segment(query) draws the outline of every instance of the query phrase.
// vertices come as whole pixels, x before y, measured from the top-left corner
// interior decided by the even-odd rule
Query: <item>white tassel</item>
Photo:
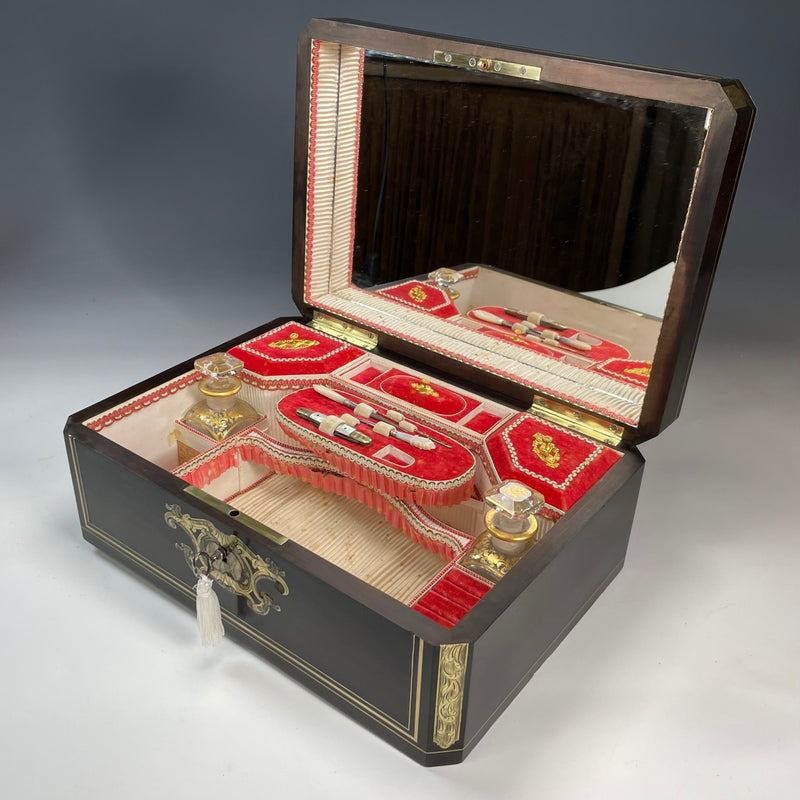
[[[197,593],[196,603],[197,617],[203,646],[212,646],[218,643],[224,635],[224,629],[222,623],[219,601],[213,589],[213,580],[204,574],[200,574],[195,588]]]

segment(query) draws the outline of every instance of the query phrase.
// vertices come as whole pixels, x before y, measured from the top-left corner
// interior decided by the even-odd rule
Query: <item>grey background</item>
[[[72,2],[0,4],[0,328],[6,376],[2,402],[3,569],[0,575],[0,758],[8,797],[279,796],[585,798],[794,797],[800,773],[800,651],[797,500],[798,404],[798,60],[796,6],[766,2],[622,2],[498,3],[236,2]],[[294,310],[289,296],[295,36],[311,16],[348,17],[627,62],[741,77],[760,109],[681,419],[643,450],[648,462],[626,568],[461,767],[427,771],[419,768],[272,669],[228,642],[212,654],[198,649],[192,617],[98,554],[81,540],[59,432],[68,414],[249,328]]]

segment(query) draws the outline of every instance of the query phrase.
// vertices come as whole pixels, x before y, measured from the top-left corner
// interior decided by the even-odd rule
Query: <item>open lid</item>
[[[738,81],[625,66],[343,21],[312,20],[299,39],[293,285],[294,300],[305,314],[333,316],[376,335],[380,346],[524,404],[570,419],[593,418],[615,439],[639,442],[655,435],[678,415],[755,110]]]

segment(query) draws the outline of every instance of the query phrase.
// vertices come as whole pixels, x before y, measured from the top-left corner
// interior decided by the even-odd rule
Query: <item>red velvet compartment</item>
[[[450,444],[450,449],[438,444],[431,450],[421,450],[393,437],[381,436],[362,424],[358,428],[373,439],[370,446],[354,445],[339,437],[322,433],[314,424],[297,416],[296,408],[305,407],[329,415],[339,416],[352,410],[319,394],[309,387],[291,393],[279,401],[277,414],[278,422],[284,430],[314,452],[325,458],[341,472],[364,484],[394,496],[424,505],[453,505],[471,497],[476,460],[470,451],[442,433],[420,425],[419,436],[430,434]],[[387,445],[414,459],[414,463],[406,467],[375,457]],[[337,388],[340,393],[357,403],[363,399]],[[374,403],[369,404],[377,411],[384,414],[387,409]]]
[[[637,361],[625,359],[609,359],[609,360],[596,365],[592,368],[597,371],[626,381],[641,387],[646,388],[649,380],[652,361]]]
[[[479,406],[479,401],[430,381],[404,372],[397,369],[391,369],[372,379],[366,384],[383,392],[442,417],[457,420]]]
[[[481,411],[469,420],[462,423],[463,427],[467,428],[478,433],[485,433],[500,421],[501,417],[486,411]]]
[[[549,505],[564,510],[569,509],[621,457],[621,453],[588,438],[527,414],[519,414],[507,424],[489,436],[484,444],[491,466],[499,480],[515,479],[542,493]]]
[[[571,329],[564,331],[555,331],[559,335],[570,337],[580,334],[600,342],[599,344],[592,344],[591,350],[584,351],[571,348],[567,346],[562,347],[557,345],[553,348],[559,353],[570,353],[597,362],[609,359],[627,359],[630,355],[627,349],[615,343],[578,329]],[[487,311],[513,324],[523,321],[505,313],[502,307],[485,306],[475,310]],[[540,352],[539,348],[545,349],[549,353],[553,353],[551,348],[543,348],[529,337],[518,337],[526,344],[534,344],[534,349]],[[513,331],[503,327],[497,327],[493,330],[509,339],[509,335],[514,336]],[[548,330],[543,327],[538,327],[542,331]]]
[[[491,585],[453,566],[440,579],[423,593],[412,606],[413,609],[423,614],[446,628],[451,628],[471,610],[474,606],[490,589]]]
[[[386,370],[369,366],[356,374],[349,377],[349,381],[363,385],[368,385],[373,380],[386,372]]]
[[[446,318],[459,314],[458,310],[447,292],[435,285],[416,280],[412,280],[379,290],[376,293],[407,306],[428,312],[435,316]]]
[[[243,361],[246,369],[261,376],[276,376],[326,375],[364,354],[361,350],[303,325],[290,322],[231,349],[230,353]]]

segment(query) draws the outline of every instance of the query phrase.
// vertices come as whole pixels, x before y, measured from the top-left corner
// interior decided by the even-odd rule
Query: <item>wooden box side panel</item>
[[[465,703],[464,754],[470,750],[621,569],[626,552],[644,466],[644,459],[635,451],[626,455],[605,481],[610,494],[602,493],[603,506],[592,510],[588,501],[575,508],[571,518],[563,521],[565,528],[554,543],[559,551],[476,642],[471,653]],[[612,479],[618,486],[608,486]]]
[[[213,524],[222,534],[234,534],[260,558],[271,559],[282,573],[289,592],[282,596],[268,580],[258,585],[275,603],[265,616],[252,610],[246,599],[215,584],[227,636],[252,649],[416,761],[430,764],[430,707],[437,649],[302,567],[305,554],[290,542],[278,547],[252,531],[250,536],[220,512],[183,493],[180,480],[147,464],[140,470],[107,453],[105,441],[79,424],[69,423],[65,433],[83,533],[87,540],[194,611],[196,579],[179,545],[193,543],[182,527],[171,528],[164,519],[169,506],[179,506],[181,513]]]

